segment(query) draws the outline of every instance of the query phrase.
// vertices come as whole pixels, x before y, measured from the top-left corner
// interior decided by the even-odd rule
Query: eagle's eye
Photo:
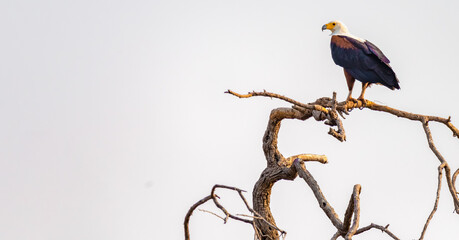
[[[333,26],[337,25],[335,24],[337,23],[332,23]]]

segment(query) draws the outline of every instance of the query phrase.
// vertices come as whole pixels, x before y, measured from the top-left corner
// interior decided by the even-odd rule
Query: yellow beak
[[[333,27],[329,22],[328,24],[324,24],[322,27],[322,31],[329,29],[329,30],[333,29]]]

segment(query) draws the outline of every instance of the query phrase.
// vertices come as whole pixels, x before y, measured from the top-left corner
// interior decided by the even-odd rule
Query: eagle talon
[[[358,101],[361,101],[362,103],[361,107],[359,107],[360,110],[364,109],[367,105],[367,103],[365,99],[363,98],[358,98]]]
[[[350,102],[349,101],[354,103],[355,104],[359,103],[358,102],[358,100],[351,97],[348,97],[346,101],[346,102]]]

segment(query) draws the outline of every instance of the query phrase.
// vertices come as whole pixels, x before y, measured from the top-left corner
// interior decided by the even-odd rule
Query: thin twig
[[[263,218],[255,216],[243,214],[235,214],[238,216],[246,217],[256,219],[261,219]]]
[[[328,110],[322,106],[314,104],[305,104],[292,99],[279,94],[267,92],[266,91],[262,92],[256,92],[254,91],[247,94],[239,94],[230,90],[228,90],[224,92],[230,94],[231,94],[240,98],[249,98],[255,96],[261,96],[280,99],[293,104],[299,106],[303,108],[308,109],[319,111],[326,113],[328,113]]]
[[[203,209],[197,209],[200,211],[208,213],[213,215],[223,220],[224,222],[225,220],[225,218],[220,216],[217,214],[213,212]]]
[[[218,188],[224,188],[236,191],[244,191],[237,188],[223,185],[219,185],[217,184],[212,188],[211,195],[215,205],[220,209],[222,210],[225,215],[224,223],[226,223],[228,219],[229,218],[230,218],[247,223],[252,224],[253,224],[253,221],[241,218],[230,213],[221,205],[215,196],[215,190]]]
[[[437,209],[440,197],[441,184],[442,180],[443,169],[445,166],[444,162],[443,164],[442,163],[438,168],[438,183],[437,187],[436,198],[434,206],[428,218],[427,219],[420,237],[419,240],[425,239],[424,238],[424,236],[426,232],[427,228]]]
[[[355,234],[356,235],[360,234],[373,228],[375,228],[381,230],[381,231],[386,233],[391,237],[396,240],[400,240],[399,238],[395,236],[392,232],[388,230],[389,224],[384,227],[384,226],[379,225],[372,223],[371,224],[365,227],[358,229]]]
[[[211,192],[211,196],[212,196],[216,195],[214,193],[217,188],[223,188],[231,190],[237,191],[239,195],[243,201],[248,210],[255,215],[257,219],[260,219],[265,222],[273,228],[280,232],[283,236],[287,232],[283,230],[272,224],[251,208],[242,193],[247,191],[245,191],[235,187],[232,187],[224,185],[218,185],[218,184],[213,187]],[[226,224],[228,218],[231,218],[240,221],[252,224],[253,226],[253,221],[251,220],[244,219],[230,213],[221,205],[215,197],[212,197],[216,206],[222,210],[226,216],[223,220]]]

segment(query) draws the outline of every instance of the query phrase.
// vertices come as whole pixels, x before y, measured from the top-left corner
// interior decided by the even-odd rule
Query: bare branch
[[[247,201],[243,195],[242,192],[246,192],[245,191],[235,187],[233,187],[222,185],[215,185],[213,186],[211,195],[214,196],[214,193],[217,188],[223,188],[232,190],[237,191],[242,200],[249,211],[256,216],[255,218],[260,220],[266,223],[278,231],[281,232],[282,235],[286,235],[286,231],[283,230],[277,227],[276,225],[272,224],[250,207]],[[253,226],[253,221],[241,218],[235,215],[229,213],[218,201],[215,197],[211,198],[214,200],[215,205],[219,208],[225,213],[226,217],[224,220],[225,224],[228,218],[228,217],[233,219],[252,224]]]
[[[459,198],[457,194],[457,191],[451,177],[451,171],[449,165],[437,149],[433,141],[432,135],[430,129],[428,125],[428,120],[426,116],[422,121],[423,125],[423,127],[425,131],[429,146],[432,151],[437,157],[440,162],[444,167],[446,175],[446,178],[449,190],[452,197],[455,208],[455,212],[459,214]]]
[[[365,227],[358,229],[355,234],[356,235],[360,234],[373,228],[375,228],[381,230],[381,231],[386,233],[391,237],[396,240],[400,240],[399,238],[395,236],[392,232],[388,230],[389,224],[384,227],[383,226],[372,223],[371,224]]]
[[[311,174],[306,169],[303,162],[299,160],[295,160],[293,164],[297,171],[299,176],[304,179],[309,186],[313,192],[320,206],[332,223],[337,229],[342,229],[343,224],[336,213],[332,206],[330,205],[321,191],[319,186]]]
[[[336,100],[336,92],[333,92],[332,104],[331,111],[330,110],[328,116],[328,121],[324,123],[332,126],[336,126],[338,127],[338,131],[332,128],[330,128],[328,133],[342,142],[346,140],[346,137],[344,128],[341,120],[338,115],[338,113],[342,116],[341,112],[337,112],[337,104],[338,104]]]
[[[224,223],[228,222],[227,221],[229,217],[230,218],[247,223],[252,224],[253,224],[253,221],[245,219],[239,217],[229,213],[219,202],[216,197],[215,192],[216,189],[219,188],[224,188],[236,191],[243,191],[243,190],[233,187],[231,187],[223,185],[214,185],[213,189],[212,187],[211,195],[214,202],[217,207],[222,210],[226,217],[225,216]]]
[[[336,93],[333,99],[327,98],[323,98],[317,99],[314,103],[304,104],[290,98],[277,94],[264,91],[265,92],[252,92],[246,95],[241,95],[229,90],[226,92],[236,96],[241,97],[263,96],[267,97],[276,98],[295,104],[294,109],[305,112],[309,115],[313,115],[316,120],[320,121],[328,118],[327,124],[335,126],[338,126],[338,132],[330,127],[329,134],[341,141],[346,139],[343,125],[340,119],[336,115],[333,110],[336,109],[340,116],[342,112],[346,113],[355,108],[367,108],[372,110],[385,112],[399,117],[421,122],[426,132],[429,143],[429,145],[434,153],[441,162],[444,162],[445,160],[434,146],[430,131],[428,128],[428,122],[431,121],[442,123],[446,125],[452,132],[454,136],[459,138],[459,131],[451,122],[451,117],[445,118],[434,116],[416,114],[377,104],[368,100],[348,101],[336,103]],[[453,199],[456,212],[459,214],[459,199],[457,195],[457,191],[455,185],[455,181],[452,181],[449,165],[446,165],[445,169],[448,186]]]
[[[337,127],[338,127],[338,131],[337,131],[332,128],[330,128],[328,134],[329,134],[336,138],[341,142],[346,141],[346,137],[343,125],[341,119],[338,118],[334,120]]]
[[[340,233],[347,233],[349,230],[351,223],[352,217],[354,210],[354,202],[355,204],[354,198],[354,194],[352,194],[349,201],[348,206],[345,213],[344,217],[343,226],[338,232],[341,236],[342,234]]]
[[[217,214],[213,212],[203,209],[197,209],[200,211],[208,213],[213,215],[223,220],[224,222],[225,220],[225,218],[220,216]]]
[[[453,188],[453,190],[456,194],[457,197],[458,193],[457,190],[455,186],[456,182],[456,179],[459,173],[459,168],[458,168],[453,175],[452,178],[451,184]],[[458,208],[459,210],[459,205],[456,204],[456,201],[455,204],[455,212],[459,214]]]
[[[352,239],[352,237],[356,232],[358,228],[359,224],[360,216],[360,200],[359,196],[361,191],[361,186],[358,184],[357,183],[354,187],[352,197],[353,195],[353,205],[354,211],[353,215],[354,215],[353,223],[345,237],[346,240],[348,240]]]
[[[365,107],[373,110],[386,112],[394,115],[400,117],[412,120],[420,121],[423,122],[424,120],[429,121],[433,121],[445,124],[453,133],[453,136],[459,138],[459,129],[457,129],[451,122],[451,117],[445,118],[434,116],[430,116],[418,114],[408,113],[410,112],[403,111],[386,106],[380,105],[377,104],[370,101],[367,101],[367,105]]]
[[[427,219],[420,237],[419,240],[421,240],[423,239],[426,232],[427,228],[437,209],[439,201],[440,195],[441,186],[443,171],[444,166],[445,168],[445,162],[438,167],[438,183],[437,187],[436,198],[434,206],[428,218]]]
[[[429,119],[426,118],[422,119],[422,122],[424,130],[425,131],[429,146],[432,151],[437,157],[440,162],[441,163],[445,163],[445,160],[441,154],[437,149],[434,144],[432,136],[430,129],[428,125],[428,120]]]
[[[444,168],[445,170],[446,178],[449,190],[452,196],[454,202],[455,210],[456,213],[459,214],[459,198],[458,193],[456,189],[455,184],[452,180],[451,175],[451,171],[449,166],[448,163],[446,163]]]
[[[325,155],[307,154],[298,154],[300,155],[295,155],[287,158],[285,161],[285,167],[291,166],[294,160],[297,159],[304,161],[315,161],[324,164],[328,163],[328,160],[326,156]]]
[[[423,122],[423,119],[427,118],[427,121],[433,121],[445,124],[452,132],[454,137],[459,137],[459,129],[454,126],[451,122],[451,117],[445,118],[435,116],[431,116],[411,113],[386,106],[377,104],[371,101],[367,100],[364,101],[358,100],[356,102],[350,101],[346,101],[338,103],[336,107],[336,111],[348,113],[347,112],[355,108],[367,108],[372,110],[385,112],[400,117],[412,120],[419,121]],[[332,108],[334,103],[332,99],[328,98],[321,98],[317,100],[311,104],[305,104],[284,96],[277,94],[264,91],[265,92],[252,92],[245,95],[239,94],[229,90],[225,92],[231,94],[240,98],[248,98],[254,96],[262,96],[280,99],[301,107],[305,109],[320,111],[327,114],[328,112],[327,108]]]
[[[231,94],[240,98],[249,98],[255,96],[261,96],[280,99],[293,104],[301,107],[307,109],[319,111],[326,113],[328,113],[328,110],[324,108],[324,107],[320,105],[310,104],[305,104],[292,99],[279,94],[267,92],[266,91],[262,92],[256,92],[254,91],[247,94],[239,94],[230,90],[228,90],[224,93],[228,93]]]
[[[212,196],[210,195],[200,200],[190,207],[190,208],[185,217],[184,224],[185,236],[185,240],[189,240],[190,239],[189,228],[189,220],[194,210],[200,205],[206,202],[211,199],[212,199]]]
[[[452,177],[452,182],[454,186],[456,183],[456,179],[459,173],[459,167],[455,172]]]
[[[247,220],[238,216],[248,216],[244,215],[238,214],[234,215],[230,213],[218,202],[217,198],[219,198],[215,193],[216,188],[222,188],[232,190],[237,192],[243,201],[245,205],[250,212],[256,216],[249,216],[250,217],[258,219],[267,223],[273,228],[280,232],[282,236],[286,236],[286,231],[280,229],[276,226],[272,224],[251,208],[242,193],[245,191],[238,188],[224,185],[220,185],[216,184],[213,187],[210,195],[202,199],[196,203],[191,207],[186,215],[184,223],[185,233],[185,240],[190,240],[189,227],[189,220],[194,210],[200,205],[206,202],[211,199],[212,199],[214,203],[225,215],[225,217],[222,217],[217,214],[210,211],[198,209],[204,212],[209,213],[222,219],[226,223],[229,217],[230,218],[247,223],[251,224],[254,228],[255,234],[258,236],[259,232],[255,225],[254,225],[252,220]]]

